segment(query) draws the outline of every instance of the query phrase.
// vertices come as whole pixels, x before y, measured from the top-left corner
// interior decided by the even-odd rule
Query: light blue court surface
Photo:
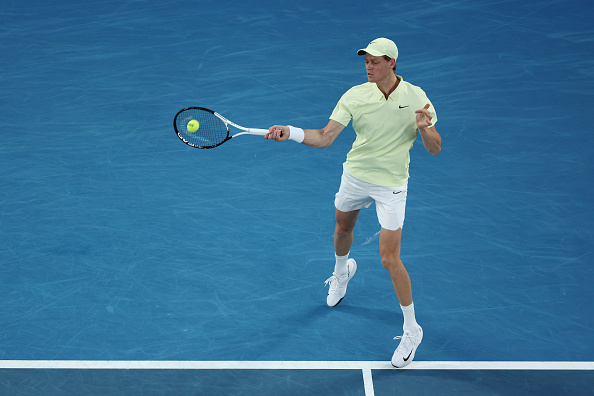
[[[343,1],[69,1],[51,2],[6,0],[0,9],[0,394],[6,394],[343,394],[473,394],[589,394],[594,391],[594,313],[593,309],[594,181],[592,116],[594,77],[594,4],[589,1],[435,1],[366,3]],[[323,128],[339,97],[352,86],[366,81],[364,64],[355,51],[381,35],[392,38],[399,45],[398,74],[424,89],[437,109],[443,152],[432,158],[418,140],[413,148],[402,256],[412,279],[417,318],[426,333],[410,370],[397,371],[365,362],[389,362],[403,319],[389,277],[379,262],[377,218],[373,207],[360,214],[351,255],[360,265],[343,302],[335,310],[326,307],[324,283],[333,269],[334,195],[338,188],[342,164],[355,136],[350,126],[325,150],[244,135],[210,151],[186,147],[173,133],[173,115],[184,106],[208,106],[243,126],[265,128],[278,123],[310,128]],[[87,362],[189,362],[147,369],[89,368]],[[238,362],[222,368],[200,366],[199,362]],[[498,368],[480,366],[481,362],[507,362]],[[266,362],[298,362],[284,369]],[[357,362],[352,366],[335,368],[336,362]],[[261,366],[244,367],[242,362],[264,362]],[[455,369],[431,362],[451,362]],[[63,360],[75,363],[59,369]]]

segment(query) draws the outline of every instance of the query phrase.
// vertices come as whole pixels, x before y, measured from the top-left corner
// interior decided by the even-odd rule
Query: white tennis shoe
[[[333,307],[339,304],[345,296],[348,283],[355,273],[357,268],[357,265],[355,260],[351,258],[347,260],[347,274],[339,277],[337,277],[334,272],[333,275],[325,281],[325,286],[330,285],[327,297],[327,306]]]
[[[397,368],[403,368],[413,361],[416,351],[423,338],[423,329],[419,326],[416,332],[405,331],[403,335],[393,338],[396,339],[401,339],[400,343],[396,349],[391,360],[392,365]]]

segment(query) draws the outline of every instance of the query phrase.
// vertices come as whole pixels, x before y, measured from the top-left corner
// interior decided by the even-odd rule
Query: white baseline
[[[90,360],[0,360],[0,369],[140,369],[179,369],[202,370],[209,369],[232,370],[236,369],[271,370],[379,370],[387,369],[394,370],[594,370],[594,362],[569,362],[519,361],[415,361],[403,369],[394,369],[389,362],[379,361],[148,361],[132,361],[116,360],[112,361]]]

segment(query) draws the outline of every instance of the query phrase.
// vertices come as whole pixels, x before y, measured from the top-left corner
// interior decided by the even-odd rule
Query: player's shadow
[[[324,304],[317,304],[312,306],[297,313],[295,312],[290,313],[285,316],[286,320],[298,322],[306,320],[309,321],[324,321],[339,316],[344,316],[346,315],[356,317],[360,319],[372,321],[384,321],[393,322],[394,317],[398,314],[399,311],[372,307],[364,305],[353,305],[347,302],[343,301],[338,306],[330,307]]]

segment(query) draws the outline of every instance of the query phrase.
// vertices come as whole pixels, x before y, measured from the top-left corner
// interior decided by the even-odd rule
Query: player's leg
[[[348,282],[354,275],[356,271],[356,261],[348,257],[353,240],[353,232],[360,210],[356,210],[345,212],[336,209],[336,224],[334,236],[335,254],[336,261],[333,274],[326,282],[326,284],[330,283],[327,299],[327,305],[333,307],[339,304],[345,296]]]
[[[399,187],[385,187],[377,186],[372,192],[373,196],[376,201],[376,210],[381,228],[379,240],[381,261],[383,265],[390,275],[392,280],[393,286],[401,306],[409,306],[412,302],[412,296],[410,279],[407,271],[400,258],[401,248],[401,238],[404,224],[407,194],[407,184]]]
[[[343,212],[337,209],[336,212],[336,224],[334,236],[335,254],[338,256],[343,256],[348,255],[353,241],[353,232],[360,210],[356,210],[347,212]]]
[[[335,264],[334,271],[331,277],[326,280],[326,285],[330,284],[327,300],[327,304],[332,307],[337,305],[341,302],[345,295],[348,282],[352,278],[356,271],[357,265],[354,259],[348,257],[353,240],[353,232],[360,210],[365,207],[369,207],[373,203],[373,199],[369,195],[365,186],[367,183],[362,182],[350,175],[345,166],[343,169],[343,173],[339,190],[335,197],[336,217],[336,226],[334,235],[335,255]]]
[[[391,277],[393,286],[399,302],[401,306],[409,306],[413,302],[412,297],[411,282],[407,271],[400,258],[402,228],[395,230],[389,230],[382,227],[379,240],[381,261],[383,266],[387,270]]]
[[[392,364],[396,367],[403,367],[407,365],[413,360],[416,350],[422,339],[423,334],[422,329],[416,322],[412,293],[410,277],[400,258],[402,230],[404,222],[407,193],[407,184],[399,187],[389,188],[383,188],[379,187],[373,191],[373,197],[375,198],[378,218],[382,228],[380,232],[380,252],[382,264],[390,274],[391,280],[404,316],[403,335],[398,337],[401,341],[392,358]]]
[[[402,310],[404,316],[403,335],[396,338],[401,340],[392,357],[391,362],[394,367],[402,368],[410,363],[414,358],[417,348],[422,341],[423,333],[421,326],[417,324],[415,316],[410,277],[400,258],[402,228],[395,230],[389,230],[382,228],[380,234],[380,252],[382,264],[391,276],[393,286]]]

